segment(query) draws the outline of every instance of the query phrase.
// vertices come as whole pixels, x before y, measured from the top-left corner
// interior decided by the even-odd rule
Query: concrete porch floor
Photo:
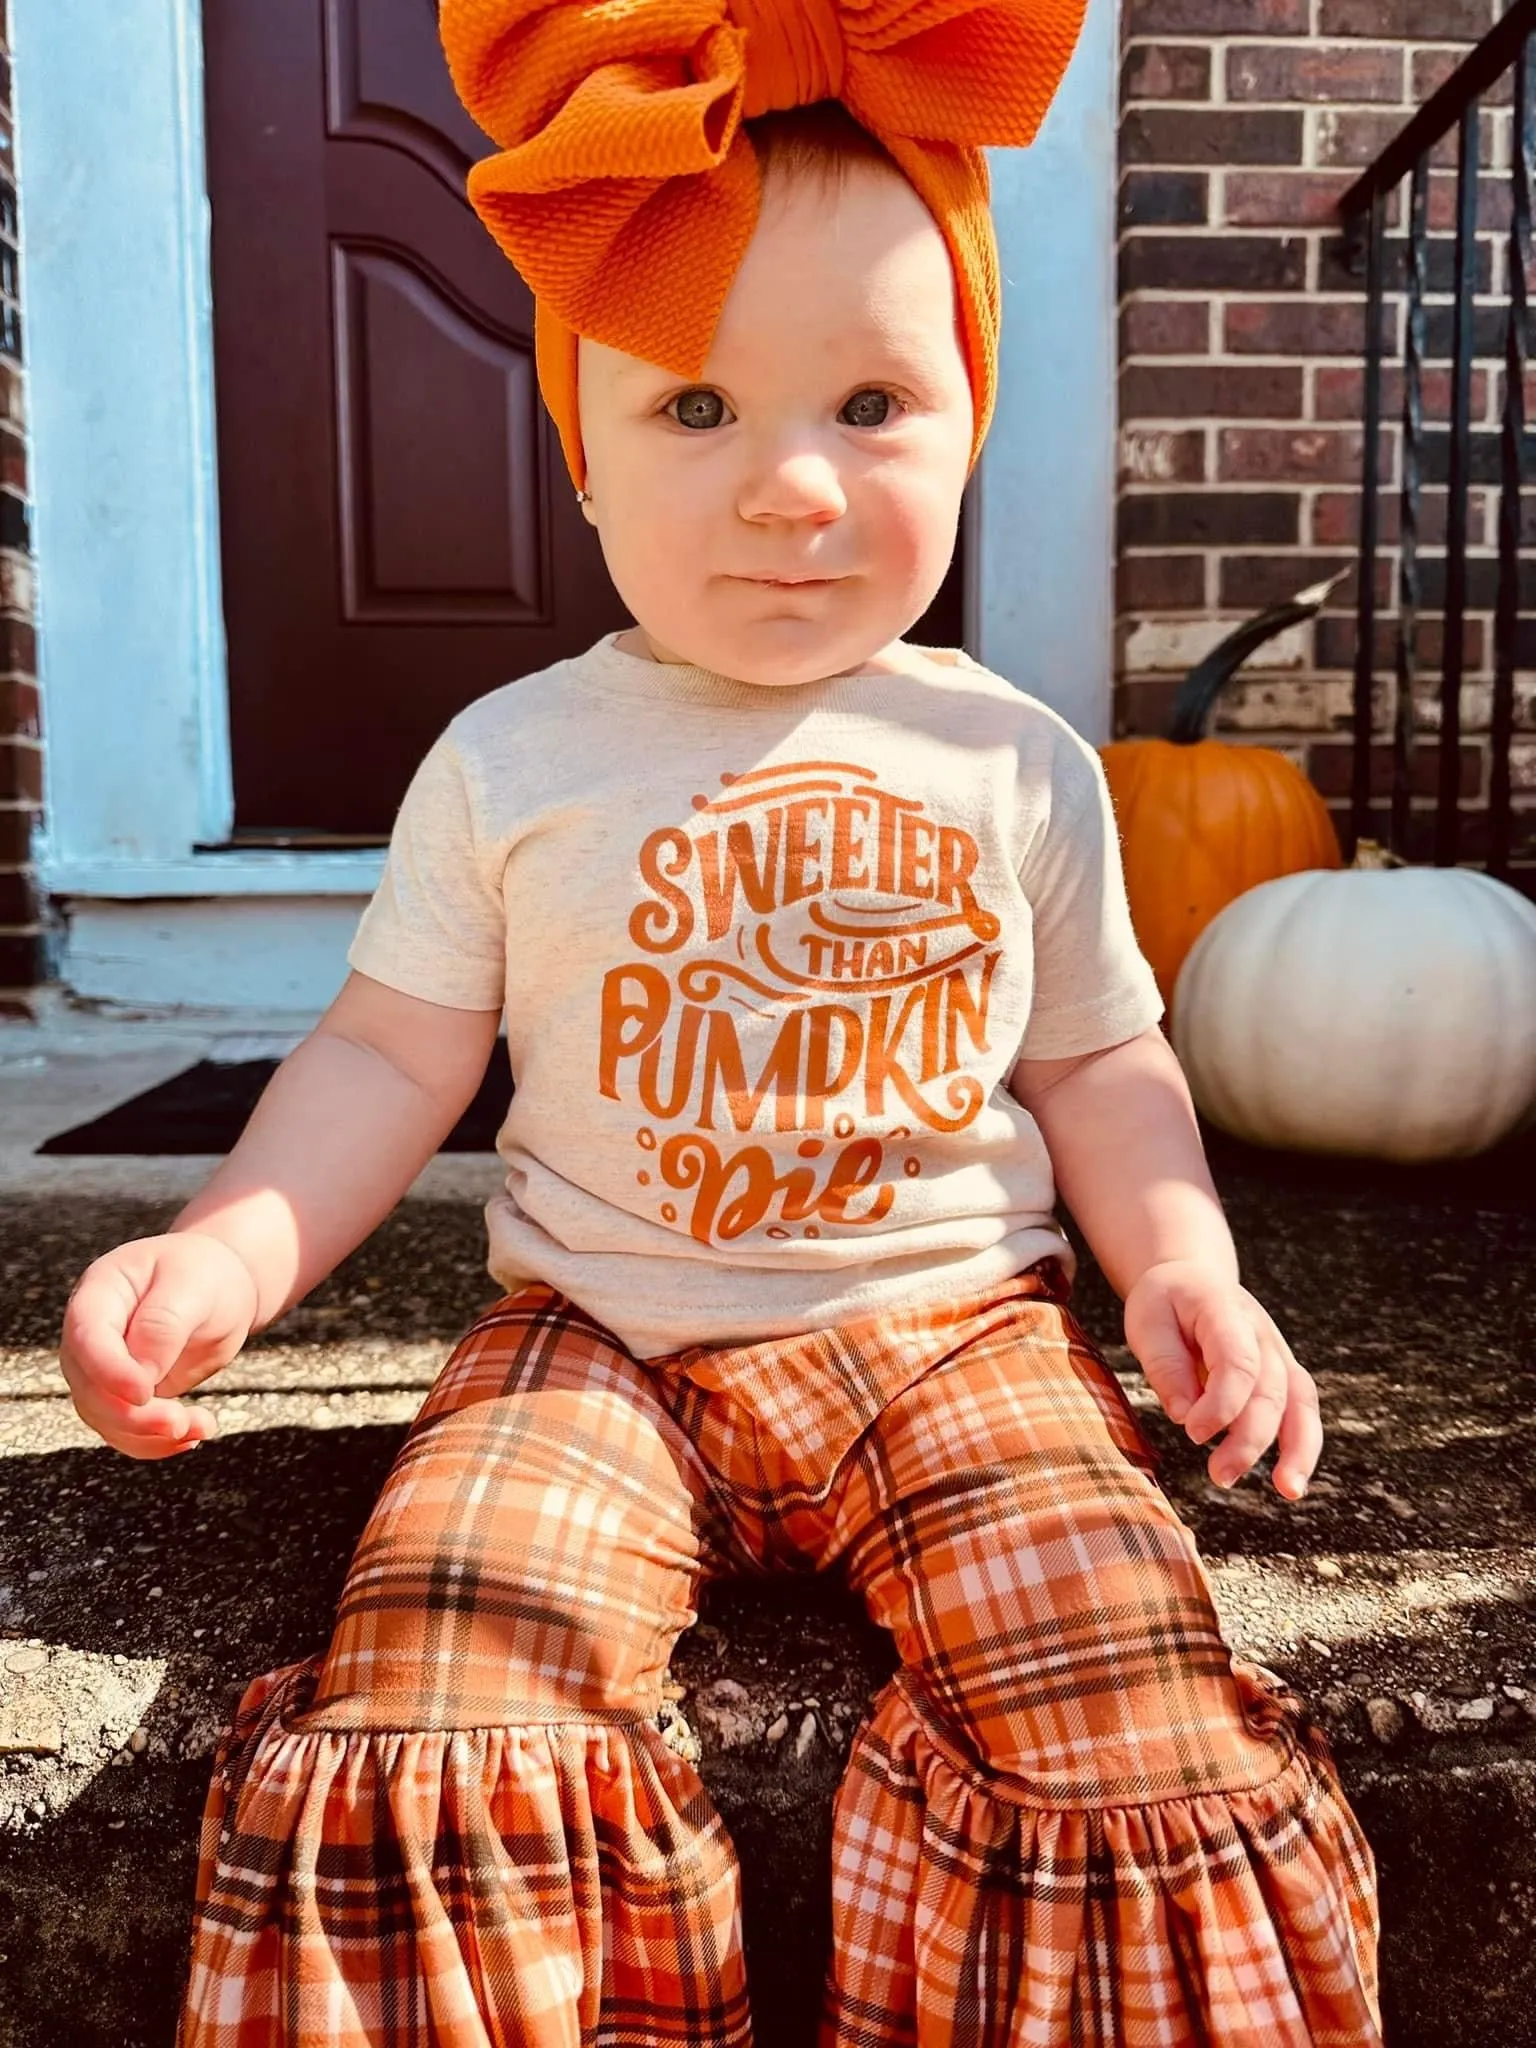
[[[249,1676],[321,1645],[351,1548],[408,1422],[455,1338],[496,1291],[483,1266],[480,1205],[497,1180],[494,1158],[440,1158],[368,1243],[214,1384],[222,1437],[190,1459],[142,1466],[108,1451],[73,1418],[54,1360],[62,1304],[83,1267],[113,1243],[162,1228],[213,1160],[35,1159],[41,1138],[152,1085],[230,1035],[227,1023],[59,1017],[0,1029],[0,2048],[170,2048],[184,1960],[197,1821],[219,1725]],[[1252,1287],[1318,1379],[1329,1438],[1306,1501],[1288,1505],[1256,1474],[1228,1494],[1205,1481],[1204,1458],[1156,1410],[1121,1339],[1117,1301],[1086,1254],[1074,1303],[1167,1456],[1164,1482],[1200,1541],[1233,1644],[1298,1684],[1319,1710],[1382,1868],[1388,2037],[1396,2048],[1518,2048],[1536,2041],[1536,1461],[1536,1145],[1528,1138],[1501,1160],[1414,1174],[1245,1152],[1212,1135],[1212,1162]],[[828,1915],[825,1875],[831,1791],[865,1701],[891,1668],[889,1648],[834,1584],[800,1582],[770,1591],[711,1586],[673,1661],[681,1696],[671,1738],[696,1753],[743,1858],[749,1959],[760,2048],[805,2048],[812,2034]],[[308,1019],[242,1019],[240,1037],[296,1038]]]

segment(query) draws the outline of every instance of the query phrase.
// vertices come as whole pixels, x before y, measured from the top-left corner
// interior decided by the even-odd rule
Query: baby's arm
[[[1237,1252],[1205,1159],[1193,1103],[1182,1068],[1160,1028],[1154,1026],[1130,1040],[1070,1059],[1018,1061],[1009,1089],[1034,1118],[1051,1157],[1057,1187],[1114,1290],[1124,1299],[1126,1338],[1168,1413],[1198,1444],[1226,1431],[1207,1468],[1217,1484],[1233,1485],[1279,1436],[1273,1483],[1290,1498],[1300,1497],[1321,1453],[1322,1433],[1316,1388],[1261,1303],[1240,1285]]]
[[[232,1152],[161,1236],[131,1241],[93,1261],[70,1297],[59,1358],[82,1418],[111,1444],[135,1456],[158,1456],[212,1431],[211,1417],[174,1399],[228,1363],[247,1338],[304,1297],[389,1214],[471,1101],[486,1070],[502,1011],[455,1008],[416,998],[354,971],[318,1025],[275,1071]]]

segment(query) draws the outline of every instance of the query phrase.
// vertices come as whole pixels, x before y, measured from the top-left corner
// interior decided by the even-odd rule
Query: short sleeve
[[[1131,922],[1117,822],[1100,757],[1087,741],[1069,731],[1053,763],[1050,818],[1022,866],[1019,880],[1032,908],[1034,936],[1034,989],[1029,1021],[1017,1056],[1029,1059],[1066,1059],[1121,1043],[1146,1031],[1163,1017],[1164,1005],[1151,967],[1139,947]]]
[[[506,930],[499,880],[478,843],[464,765],[450,729],[439,737],[418,767],[400,803],[380,883],[364,911],[346,956],[349,966],[401,992],[452,1008],[498,1010],[504,1002]]]

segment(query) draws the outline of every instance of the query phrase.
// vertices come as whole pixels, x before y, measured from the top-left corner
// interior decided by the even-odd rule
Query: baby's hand
[[[1123,1304],[1126,1340],[1168,1415],[1197,1443],[1205,1443],[1224,1428],[1228,1434],[1207,1463],[1208,1476],[1219,1486],[1233,1485],[1279,1436],[1279,1449],[1272,1477],[1278,1493],[1299,1500],[1319,1459],[1323,1438],[1317,1391],[1310,1374],[1300,1366],[1268,1312],[1245,1288],[1193,1261],[1167,1261],[1143,1272]]]
[[[230,1362],[246,1340],[258,1308],[257,1287],[247,1267],[231,1248],[211,1236],[188,1230],[131,1241],[93,1261],[76,1285],[65,1311],[59,1361],[80,1418],[112,1447],[139,1459],[159,1459],[191,1448],[217,1431],[211,1412],[175,1399]]]

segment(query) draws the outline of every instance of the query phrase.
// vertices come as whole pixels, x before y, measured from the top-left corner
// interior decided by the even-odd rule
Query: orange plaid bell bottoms
[[[1193,1539],[1154,1479],[1157,1459],[1111,1371],[1069,1311],[1061,1266],[1050,1260],[980,1297],[879,1314],[812,1334],[634,1361],[606,1330],[542,1284],[498,1300],[459,1341],[417,1418],[355,1551],[327,1650],[252,1682],[220,1747],[202,1832],[192,1959],[178,2048],[750,2048],[735,1850],[700,1778],[654,1726],[670,1654],[703,1576],[840,1566],[899,1648],[901,1666],[858,1731],[833,1810],[833,1947],[824,1984],[821,2048],[1362,2048],[1380,2042],[1374,1861],[1303,1701],[1225,1646]]]

